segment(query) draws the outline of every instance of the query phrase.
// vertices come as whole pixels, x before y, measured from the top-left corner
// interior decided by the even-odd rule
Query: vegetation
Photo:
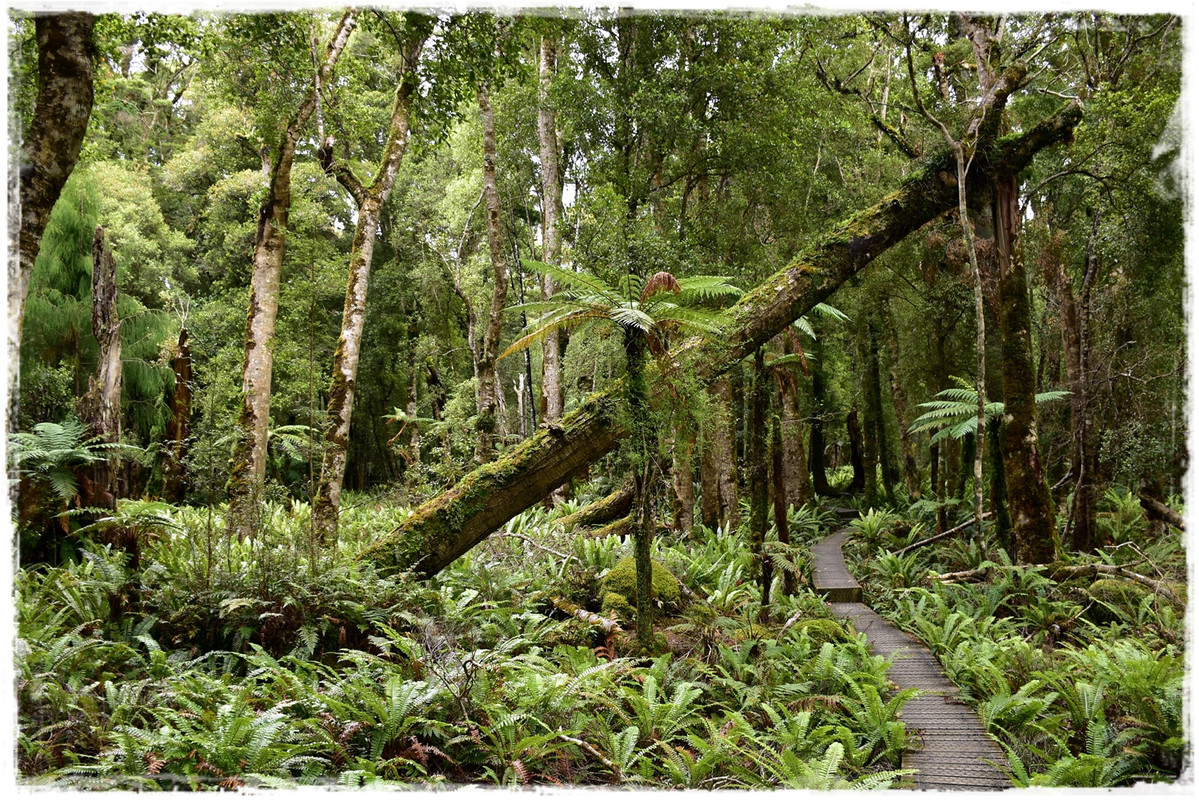
[[[1074,12],[1036,16],[679,14],[592,10],[550,16],[358,8],[260,14],[10,14],[11,165],[22,211],[11,230],[8,470],[15,491],[17,768],[25,785],[99,789],[576,784],[682,788],[886,788],[911,783],[901,759],[916,733],[900,715],[913,690],[897,690],[864,634],[836,620],[812,587],[811,545],[844,526],[866,602],[926,643],[1005,752],[1014,785],[1107,787],[1178,779],[1191,755],[1183,729],[1186,415],[1180,17]]]

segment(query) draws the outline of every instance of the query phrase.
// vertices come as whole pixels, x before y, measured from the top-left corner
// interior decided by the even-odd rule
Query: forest
[[[1194,779],[1185,697],[1187,585],[1183,480],[1188,458],[1181,17],[1084,11],[1040,14],[675,12],[596,8],[518,13],[355,7],[254,13],[9,12],[9,351],[6,447],[13,539],[15,762],[19,786],[119,790],[579,786],[691,789],[943,789],[1175,785]]]

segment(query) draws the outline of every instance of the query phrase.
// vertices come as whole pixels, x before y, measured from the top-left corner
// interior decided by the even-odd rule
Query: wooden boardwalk
[[[846,536],[842,529],[812,547],[814,567],[814,588],[825,597],[836,618],[851,621],[858,632],[866,634],[873,652],[893,661],[887,675],[899,689],[916,688],[920,694],[908,702],[900,714],[909,732],[916,735],[919,747],[904,754],[902,767],[919,770],[913,781],[915,789],[928,790],[977,791],[1010,788],[1012,784],[995,764],[1005,764],[1006,759],[998,744],[990,738],[977,714],[970,708],[957,700],[957,689],[945,676],[938,661],[925,646],[878,615],[860,601],[860,587],[847,570],[841,548]]]

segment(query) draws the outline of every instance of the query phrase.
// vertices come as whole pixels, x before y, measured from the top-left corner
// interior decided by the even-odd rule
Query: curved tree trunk
[[[608,452],[625,432],[617,421],[616,395],[610,391],[597,394],[564,418],[559,429],[540,431],[500,459],[475,470],[450,489],[417,509],[409,520],[360,555],[383,569],[409,569],[424,575],[434,575],[521,511],[544,498],[571,474]],[[880,254],[935,217],[956,206],[957,189],[941,177],[954,166],[950,157],[933,158],[892,194],[840,224],[801,252],[795,260],[742,297],[728,312],[729,320],[721,337],[698,337],[674,351],[679,368],[690,370],[700,384],[710,383],[836,290]],[[1027,165],[1039,150],[1069,137],[1081,118],[1081,107],[1073,102],[1055,116],[1021,134],[994,142],[995,130],[984,125],[977,143],[991,165],[1003,164],[1015,172]],[[976,161],[969,173],[978,200],[988,196],[989,182]]]
[[[19,203],[10,203],[8,216],[9,238],[8,293],[9,323],[9,429],[16,425],[19,375],[18,365],[25,306],[30,278],[40,247],[41,239],[51,211],[76,164],[89,120],[94,98],[93,34],[96,17],[89,13],[38,14],[34,21],[38,52],[38,93],[32,121],[23,141],[23,162],[18,170],[10,170],[9,195],[19,197]],[[19,174],[18,186],[12,185]]]
[[[382,208],[392,190],[408,143],[411,106],[417,90],[416,66],[426,37],[418,34],[402,57],[407,68],[397,89],[391,115],[389,135],[374,179],[369,187],[361,185],[346,166],[335,161],[332,155],[332,142],[327,142],[323,150],[326,169],[334,174],[356,201],[358,216],[350,257],[347,289],[338,346],[335,352],[325,427],[325,447],[320,480],[313,506],[314,531],[321,542],[335,542],[341,492],[348,453],[356,376],[360,354],[373,249]]]
[[[245,351],[242,380],[242,403],[230,465],[228,526],[230,534],[242,538],[254,535],[259,526],[261,496],[266,470],[274,341],[280,281],[291,200],[291,175],[297,141],[318,103],[317,90],[314,84],[281,136],[273,161],[265,146],[262,153],[267,182],[267,195],[259,211],[245,333]],[[328,83],[335,63],[342,53],[355,26],[356,11],[350,9],[342,15],[315,81],[322,85]]]

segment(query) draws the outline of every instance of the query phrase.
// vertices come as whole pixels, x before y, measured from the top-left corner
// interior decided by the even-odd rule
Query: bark
[[[766,554],[765,545],[768,521],[768,501],[769,489],[767,467],[766,436],[768,391],[763,348],[759,348],[754,355],[754,367],[750,400],[750,414],[747,447],[747,480],[750,497],[750,538],[762,600],[761,616],[764,620],[768,614],[772,566]]]
[[[701,523],[713,530],[721,526],[736,527],[739,521],[734,436],[735,420],[724,415],[732,406],[732,390],[728,379],[724,376],[708,388],[709,395],[714,395],[720,412],[716,421],[705,434],[701,455]]]
[[[848,490],[850,494],[862,493],[867,488],[867,480],[863,437],[857,409],[850,410],[846,418],[846,425],[850,451],[850,459],[852,470],[852,480]],[[870,480],[871,486],[875,482],[872,474]],[[871,467],[875,467],[872,462]]]
[[[650,502],[656,440],[650,415],[649,398],[646,376],[647,342],[641,332],[631,329],[625,329],[626,376],[625,380],[626,398],[630,421],[633,450],[633,491],[632,514],[637,596],[636,601],[638,643],[642,648],[653,649],[652,563],[651,558],[653,535]]]
[[[784,502],[787,506],[801,507],[813,500],[812,486],[808,470],[808,462],[803,441],[803,421],[799,406],[799,399],[796,392],[787,392],[780,400],[780,404],[783,468],[785,485]]]
[[[814,408],[810,426],[810,443],[809,450],[813,489],[818,496],[831,497],[836,495],[828,482],[825,461],[826,442],[824,430],[826,415],[826,397],[823,356],[823,343],[818,338],[814,346],[814,365],[812,377]]]
[[[1049,563],[1055,556],[1054,511],[1040,462],[1035,407],[1035,373],[1032,354],[1031,317],[1028,283],[1023,259],[1016,248],[1020,220],[1018,206],[1018,177],[1010,171],[997,180],[994,200],[997,250],[1000,276],[1001,327],[1003,346],[1004,421],[1002,435],[1003,463],[1017,559],[1022,563]]]
[[[19,198],[19,203],[10,203],[8,220],[9,242],[8,290],[9,326],[9,431],[16,425],[19,376],[18,364],[25,307],[30,278],[50,213],[77,161],[85,134],[94,99],[93,32],[96,18],[90,13],[38,14],[34,22],[38,51],[38,93],[31,125],[24,137],[22,159],[19,170],[10,170],[9,196]]]
[[[320,481],[313,507],[314,532],[322,543],[335,541],[341,492],[348,453],[356,376],[360,354],[372,257],[382,208],[392,190],[408,143],[411,106],[417,94],[418,82],[416,67],[424,41],[422,34],[412,40],[403,56],[406,68],[395,93],[388,138],[373,181],[369,186],[362,186],[346,166],[333,160],[331,142],[323,151],[326,170],[334,174],[356,201],[358,216],[350,254],[347,287],[338,346],[335,352],[325,426],[325,445]]]
[[[695,436],[691,430],[680,427],[676,433],[673,450],[672,486],[673,490],[673,516],[672,527],[675,532],[689,532],[694,524],[694,478],[693,461],[695,445]]]
[[[903,391],[898,375],[898,366],[900,362],[897,329],[890,310],[889,298],[883,296],[880,306],[883,327],[887,334],[886,343],[890,362],[888,372],[888,381],[897,424],[904,482],[910,495],[920,497],[920,478],[911,437],[908,431],[910,423],[906,396]]]
[[[556,128],[556,114],[550,96],[551,85],[557,68],[558,38],[556,34],[542,36],[540,54],[538,124],[541,171],[543,257],[547,263],[558,264],[561,258],[561,239],[558,226],[562,215],[562,182],[559,166],[559,147]],[[542,392],[542,417],[548,422],[555,422],[561,418],[564,407],[564,392],[561,380],[561,358],[567,338],[563,335],[546,337],[543,346]],[[549,299],[557,290],[556,281],[548,275],[543,278],[541,299]],[[555,491],[555,504],[561,501],[560,492]]]
[[[632,481],[628,481],[620,489],[572,514],[562,518],[557,522],[568,529],[581,526],[590,526],[604,524],[626,516],[632,508],[634,489]]]
[[[163,496],[170,502],[182,502],[185,493],[186,461],[189,446],[192,393],[192,364],[190,350],[187,343],[188,330],[185,325],[181,327],[171,364],[174,380],[174,387],[169,405],[170,415],[166,428],[167,453],[163,465]]]
[[[105,240],[103,227],[97,226],[93,239],[92,302],[91,326],[99,348],[97,374],[89,377],[89,390],[79,401],[79,412],[91,435],[104,442],[114,443],[120,440],[120,404],[122,388],[120,325],[116,310],[117,289],[115,259]],[[92,464],[86,481],[81,481],[81,506],[115,509],[115,489],[116,465],[106,459]]]
[[[987,444],[991,473],[991,508],[995,518],[995,532],[1000,545],[1009,553],[1015,553],[1007,489],[1006,474],[1003,457],[1003,448],[1001,440],[1002,421],[997,419],[987,419]]]
[[[330,80],[334,65],[342,53],[355,26],[357,12],[349,9],[342,17],[329,44],[314,83],[280,137],[273,161],[265,147],[262,154],[267,184],[267,195],[260,209],[252,265],[250,292],[246,321],[242,385],[242,403],[230,465],[228,526],[230,534],[242,538],[254,535],[259,526],[261,495],[266,472],[273,359],[273,345],[278,309],[278,299],[291,199],[291,175],[297,142],[318,104],[317,84],[326,85]]]
[[[1182,515],[1161,501],[1142,492],[1138,494],[1138,498],[1147,518],[1166,523],[1180,530],[1185,532],[1185,521]]]
[[[564,419],[558,429],[541,431],[500,459],[471,472],[455,486],[422,506],[404,523],[360,556],[384,569],[414,570],[422,575],[433,575],[487,537],[491,532],[562,484],[569,476],[609,451],[624,432],[616,419],[615,393],[597,393]],[[871,207],[849,218],[803,249],[793,261],[740,299],[728,312],[729,320],[721,337],[697,337],[673,351],[674,367],[688,370],[702,384],[708,384],[820,302],[887,249],[935,217],[954,207],[957,193],[952,180],[944,180],[954,165],[950,156],[934,157],[898,189]],[[985,125],[976,144],[979,151],[968,174],[977,198],[987,198],[989,185],[982,165],[1003,163],[1012,172],[1025,167],[1042,148],[1069,138],[1081,117],[1081,105],[1071,103],[1057,115],[1022,133],[994,141],[994,130]]]
[[[502,211],[496,183],[496,152],[494,119],[488,86],[484,84],[478,88],[477,99],[483,122],[483,192],[487,213],[487,237],[493,272],[492,296],[490,310],[477,358],[477,388],[476,401],[478,414],[475,462],[481,464],[491,461],[494,453],[494,438],[498,408],[497,393],[503,390],[496,378],[496,362],[499,350],[508,284],[508,271],[502,237]]]
[[[778,542],[783,545],[790,545],[788,510],[788,486],[782,422],[776,415],[772,420],[771,431],[771,467],[773,498],[773,510]],[[783,590],[785,595],[793,595],[797,590],[796,577],[792,569],[785,569],[783,573]],[[786,403],[785,398],[780,398],[781,402]]]

